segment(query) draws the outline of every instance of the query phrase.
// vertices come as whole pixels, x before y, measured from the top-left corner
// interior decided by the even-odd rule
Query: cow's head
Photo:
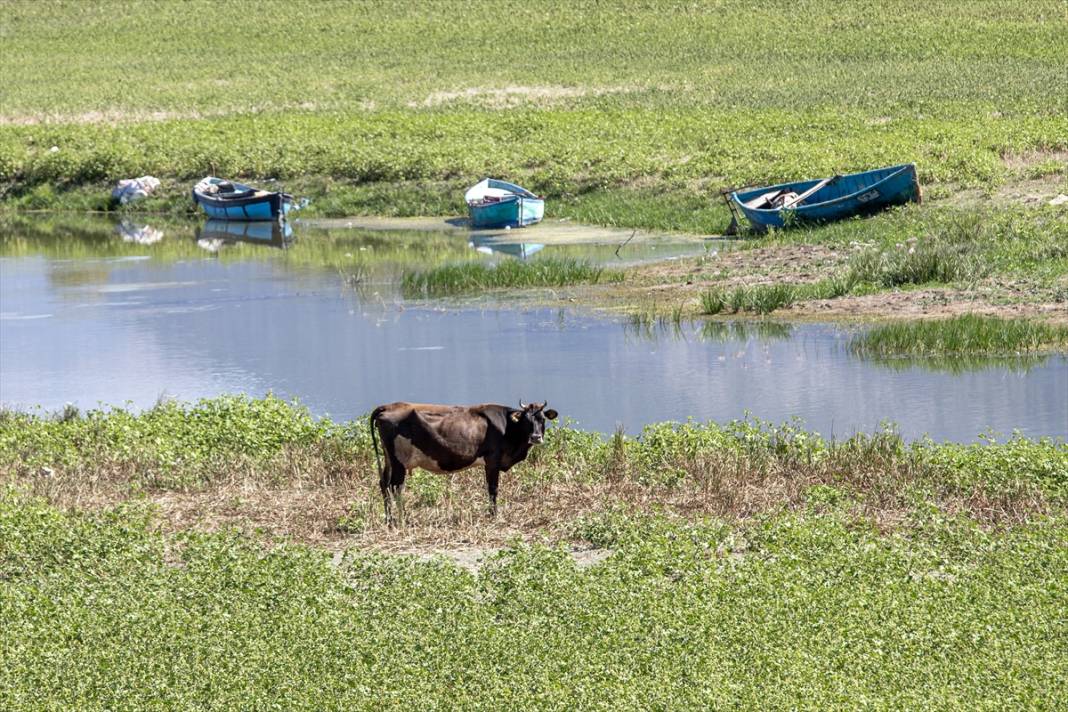
[[[527,442],[532,445],[543,442],[545,423],[546,419],[555,420],[558,415],[557,411],[545,408],[548,402],[525,404],[520,400],[520,409],[511,413],[510,417],[513,423],[512,427],[519,428],[522,433],[526,435]]]

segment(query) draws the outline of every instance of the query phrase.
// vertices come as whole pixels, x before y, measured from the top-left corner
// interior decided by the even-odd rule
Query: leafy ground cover
[[[8,413],[0,420],[0,600],[2,604],[0,699],[5,709],[276,706],[287,708],[483,708],[509,704],[549,709],[880,707],[905,708],[1057,707],[1066,692],[1065,488],[1068,484],[1068,446],[1018,437],[988,446],[905,444],[889,431],[834,444],[798,428],[754,423],[653,425],[639,438],[602,438],[566,427],[553,429],[536,459],[506,479],[501,519],[480,530],[504,529],[515,538],[474,573],[446,561],[368,552],[367,543],[387,549],[434,530],[424,543],[487,542],[452,499],[452,485],[435,476],[411,484],[411,523],[392,533],[349,512],[353,531],[333,547],[364,544],[335,555],[311,544],[322,541],[286,521],[315,518],[313,501],[297,511],[275,506],[268,522],[239,511],[227,526],[174,517],[166,502],[200,492],[217,501],[238,495],[218,485],[255,479],[277,491],[305,477],[327,491],[339,479],[373,490],[365,425],[313,421],[302,409],[271,399],[222,398],[189,406],[168,403],[138,416],[119,411],[43,419]],[[602,563],[581,569],[558,543],[577,540],[609,551]],[[462,482],[466,499],[481,501],[477,477]],[[118,482],[124,487],[94,501],[86,494]],[[525,532],[512,522],[534,509]]]
[[[844,7],[821,1],[803,8],[772,3],[756,8],[744,3],[627,5],[527,3],[514,20],[525,29],[504,46],[496,42],[499,19],[476,8],[429,4],[412,13],[386,1],[356,6],[328,3],[295,10],[285,2],[262,4],[263,14],[286,19],[249,34],[244,12],[208,2],[148,9],[142,5],[58,3],[18,7],[2,19],[6,50],[0,60],[4,101],[0,124],[0,174],[7,206],[62,206],[70,186],[91,185],[98,196],[108,181],[149,172],[165,178],[173,200],[186,204],[187,182],[208,172],[307,184],[325,211],[422,212],[456,205],[457,188],[485,174],[506,174],[555,199],[549,208],[612,224],[721,229],[723,213],[677,209],[711,202],[718,187],[809,176],[910,160],[918,162],[924,182],[993,186],[1008,179],[1061,173],[1068,125],[1059,107],[1065,45],[1056,1],[1037,1],[1009,13],[997,4],[942,1],[919,8],[908,2]],[[805,19],[771,41],[765,31],[785,12]],[[123,82],[114,82],[115,67],[123,67]]]

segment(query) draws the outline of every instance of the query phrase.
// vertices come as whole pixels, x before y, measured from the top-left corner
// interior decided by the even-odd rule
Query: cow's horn
[[[519,405],[520,409],[525,409],[526,407],[521,398],[519,401]]]

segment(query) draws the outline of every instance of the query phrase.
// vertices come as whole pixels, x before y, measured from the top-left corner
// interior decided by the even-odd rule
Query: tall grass
[[[1021,319],[1007,319],[974,315],[963,315],[955,318],[894,323],[877,326],[855,338],[850,347],[859,354],[882,357],[893,356],[930,356],[977,355],[992,356],[1034,352],[1052,348],[1068,346],[1068,327]]]
[[[569,258],[540,258],[527,261],[513,260],[504,260],[495,264],[477,263],[467,263],[448,265],[428,270],[406,272],[402,278],[402,292],[409,297],[435,297],[476,292],[489,289],[512,288],[558,287],[576,284],[597,284],[603,281],[620,281],[624,278],[621,272],[609,270],[585,260]]]
[[[982,253],[987,247],[976,240],[954,243],[943,237],[917,240],[913,239],[897,248],[865,250],[851,259],[848,279],[854,283],[864,282],[887,288],[909,285],[971,281],[986,275],[990,268]]]
[[[789,307],[806,293],[803,287],[786,283],[747,286],[739,286],[727,291],[721,287],[711,287],[700,294],[701,314],[715,315],[729,311],[735,314],[746,311],[762,315],[768,314],[776,310]]]

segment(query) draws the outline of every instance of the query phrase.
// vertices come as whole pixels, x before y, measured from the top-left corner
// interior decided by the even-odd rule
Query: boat
[[[486,178],[469,189],[465,195],[472,228],[483,228],[523,227],[541,221],[544,214],[544,200],[531,192],[517,185],[501,180]]]
[[[769,186],[725,191],[725,196],[732,213],[732,222],[727,234],[734,234],[737,228],[739,211],[745,217],[753,231],[763,232],[772,227],[783,227],[797,223],[817,223],[838,220],[854,216],[870,214],[894,205],[921,201],[921,192],[914,164],[903,164],[863,172]]]
[[[215,177],[209,176],[200,181],[193,189],[193,197],[195,202],[200,205],[210,218],[249,221],[263,221],[284,219],[285,215],[292,209],[294,201],[293,196],[285,193],[260,190],[250,186]]]

